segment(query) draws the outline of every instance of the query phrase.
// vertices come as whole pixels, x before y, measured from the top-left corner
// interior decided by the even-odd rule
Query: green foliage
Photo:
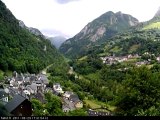
[[[152,54],[159,55],[160,49],[159,44],[160,46],[160,37],[159,35],[160,31],[155,29],[151,29],[153,30],[148,30],[144,31],[136,30],[129,31],[125,33],[123,33],[116,35],[110,39],[109,39],[103,44],[98,47],[104,50],[100,53],[99,54],[109,55],[116,54],[114,55],[119,56],[131,54],[137,54],[141,55],[145,53],[146,52],[148,52]],[[113,49],[118,48],[118,52],[116,49],[116,51]]]
[[[159,29],[160,27],[160,22],[156,22],[152,23],[144,27],[143,30],[152,29]]]
[[[4,76],[4,74],[0,69],[0,80],[3,80]]]
[[[2,103],[0,101],[0,114],[1,118],[3,116],[10,116],[10,114],[6,109]]]
[[[65,114],[62,112],[62,103],[59,97],[56,96],[51,93],[46,93],[45,95],[46,99],[46,103],[44,104],[42,104],[39,100],[35,99],[33,99],[31,100],[33,108],[34,108],[33,113],[34,116],[61,116]]]
[[[73,66],[76,72],[81,73],[79,74],[84,74],[84,75],[95,72],[97,70],[101,69],[103,65],[102,66],[102,61],[96,56],[90,55],[92,56],[88,56],[86,59],[77,61],[75,65],[74,63],[74,66]]]
[[[151,69],[152,72],[158,72],[159,74],[160,70],[160,64],[157,64],[153,65],[153,67]]]
[[[69,113],[67,113],[67,116],[87,116],[88,115],[86,111],[82,109],[76,109],[78,110],[69,111]]]
[[[51,116],[60,116],[64,115],[62,111],[62,103],[59,97],[56,96],[51,93],[46,93],[46,96],[45,94],[47,102],[46,105],[45,105],[48,112]]]
[[[139,110],[137,115],[135,116],[159,116],[160,114],[160,108],[159,107],[157,108],[154,106],[153,106],[148,109],[144,111],[143,109]]]
[[[118,108],[120,108],[119,112],[117,112],[119,116],[120,115],[133,115],[133,116],[138,114],[138,111],[144,110],[146,113],[152,109],[154,105],[155,107],[154,111],[158,106],[159,108],[160,98],[160,80],[159,82],[160,75],[156,73],[152,73],[148,68],[144,67],[139,67],[141,68],[134,68],[131,70],[129,72],[126,76],[125,80],[122,83],[123,87],[119,92],[119,96],[118,96],[116,104]]]
[[[100,72],[101,76],[101,80],[102,79],[106,81],[109,80],[113,80],[122,81],[125,75],[125,72],[121,71],[117,71],[119,70],[112,68],[115,66],[113,65],[111,66],[107,66],[102,68]]]
[[[119,68],[125,67],[121,64],[116,64],[114,65],[103,65],[103,67],[95,72],[90,72],[82,75],[82,73],[79,74],[79,78],[76,80],[72,80],[73,83],[79,85],[82,91],[87,93],[89,93],[85,96],[89,98],[93,95],[92,99],[97,99],[97,100],[109,103],[111,105],[116,105],[117,108],[115,110],[115,115],[121,115],[126,116],[130,115],[132,116],[137,115],[141,115],[152,116],[159,115],[159,108],[160,98],[159,100],[160,94],[160,85],[159,81],[160,77],[160,69],[159,64],[154,64],[152,68],[144,67],[139,67],[139,68],[132,66],[127,70],[123,71],[122,69],[120,72]],[[88,57],[85,59],[77,61],[76,60],[74,64],[71,65],[75,66],[80,63],[82,64],[86,62],[88,58]],[[142,59],[155,59],[155,56],[147,56],[143,55]],[[79,67],[75,67],[76,72],[77,71],[78,72],[82,69]],[[91,66],[88,62],[87,66]],[[86,103],[84,107],[87,107]],[[85,71],[86,66],[83,70]]]
[[[52,65],[52,66],[47,69],[48,74],[49,73],[51,73],[52,76],[60,76],[64,78],[65,78],[67,73],[69,69],[69,68],[68,64],[63,60],[65,59],[60,58],[62,59],[56,59]]]
[[[50,64],[57,60],[61,61],[62,57],[58,52],[55,47],[51,45],[50,41],[43,38],[39,36],[39,37],[32,34],[27,30],[19,26],[19,22],[6,7],[0,0],[0,48],[0,67],[3,71],[12,70],[10,71],[24,72],[37,73],[45,67]],[[47,50],[45,52],[44,48],[46,45]]]
[[[45,110],[43,105],[40,101],[36,99],[32,99],[31,102],[32,102],[33,110],[33,114],[34,116],[38,116],[49,115],[44,112],[44,110]]]

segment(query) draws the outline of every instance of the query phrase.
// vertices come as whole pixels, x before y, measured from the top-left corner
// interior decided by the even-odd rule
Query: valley
[[[160,114],[160,50],[160,8],[151,20],[143,22],[139,22],[137,18],[125,13],[108,11],[90,22],[78,33],[71,38],[67,39],[61,36],[55,37],[48,37],[42,34],[41,31],[36,28],[26,26],[23,21],[17,19],[1,0],[0,1],[0,115],[3,116],[159,116]]]

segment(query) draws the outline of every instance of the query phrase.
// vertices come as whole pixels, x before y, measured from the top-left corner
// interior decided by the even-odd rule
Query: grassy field
[[[87,56],[83,56],[85,57],[81,57],[79,60],[81,61],[87,59]]]
[[[83,76],[87,79],[92,80],[99,80],[100,78],[99,73],[97,72]]]
[[[160,29],[160,22],[154,22],[156,23],[152,23],[144,27],[142,30],[155,29],[155,28]]]
[[[115,106],[111,106],[103,102],[97,101],[96,100],[84,100],[84,102],[86,102],[87,105],[89,105],[91,107],[91,109],[95,109],[99,111],[114,111],[116,107]],[[101,106],[106,106],[107,109],[102,109]],[[108,110],[107,110],[108,109]]]
[[[91,100],[84,100],[86,103],[88,105],[92,108],[90,109],[94,109],[101,108],[101,105],[96,103],[95,101]]]
[[[149,68],[149,69],[153,67],[153,64],[149,65],[146,66]]]
[[[131,53],[137,50],[140,46],[139,44],[137,45],[132,45],[129,50],[129,53]]]
[[[120,51],[121,51],[122,48],[120,48],[117,46],[116,46],[109,51],[116,53]]]

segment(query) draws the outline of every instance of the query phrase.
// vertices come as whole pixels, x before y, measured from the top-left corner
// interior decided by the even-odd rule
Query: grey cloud
[[[72,36],[67,34],[66,34],[58,30],[52,29],[41,29],[40,31],[46,36],[50,37],[61,36],[65,37],[66,38],[70,38]]]
[[[62,4],[66,4],[70,2],[76,1],[80,1],[78,0],[55,0],[57,3]]]

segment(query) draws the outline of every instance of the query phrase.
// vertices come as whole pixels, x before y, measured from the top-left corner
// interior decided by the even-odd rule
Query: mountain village
[[[19,3],[20,9],[14,2],[5,0],[0,0],[0,115],[0,119],[19,119],[23,117],[29,119],[37,119],[41,117],[48,118],[54,116],[160,116],[160,27],[160,7],[154,16],[150,16],[160,3],[152,1],[137,3],[134,0],[125,6],[126,0],[117,4],[116,9],[111,8],[115,6],[115,2],[111,3],[102,0],[100,5],[98,0],[98,2],[89,1],[89,4],[83,1],[81,5],[81,0],[55,0],[51,3],[47,3],[31,2],[26,0],[25,4]],[[60,6],[66,7],[63,12]],[[69,9],[70,15],[65,14]],[[129,14],[130,10],[135,17]],[[23,16],[21,16],[17,11],[21,12]],[[149,10],[146,15],[145,10]],[[139,5],[143,3],[147,3],[144,5]],[[33,18],[28,16],[32,14]],[[72,5],[78,6],[74,8]],[[99,7],[100,11],[96,9]],[[30,6],[29,10],[27,5]],[[77,30],[81,28],[83,30]],[[122,13],[121,11],[127,12]]]
[[[105,64],[110,65],[123,62],[128,61],[132,59],[139,59],[143,56],[141,56],[137,54],[134,55],[130,54],[129,55],[116,57],[117,56],[112,55],[114,56],[110,56],[100,57],[100,58],[103,62]],[[145,65],[149,65],[151,61],[151,59],[146,59],[148,60],[144,60],[136,61],[135,64],[137,66]],[[151,54],[147,52],[142,55],[145,55],[152,56],[150,55],[154,56],[157,62],[160,62],[160,56],[155,57],[155,55],[153,54]]]
[[[53,86],[52,88],[48,86],[49,82],[49,81],[46,74],[45,73],[41,73],[36,75],[27,73],[28,74],[18,74],[15,70],[12,77],[6,77],[5,80],[5,85],[3,82],[2,87],[0,90],[0,100],[3,104],[7,110],[7,111],[16,116],[31,116],[34,109],[33,109],[30,101],[33,97],[34,98],[44,103],[46,102],[45,99],[44,94],[49,91],[54,94],[61,97],[62,99],[62,104],[63,102],[62,108],[63,112],[68,112],[76,109],[83,108],[83,103],[76,94],[70,91],[64,91],[62,90],[62,86],[58,83],[53,84]]]

